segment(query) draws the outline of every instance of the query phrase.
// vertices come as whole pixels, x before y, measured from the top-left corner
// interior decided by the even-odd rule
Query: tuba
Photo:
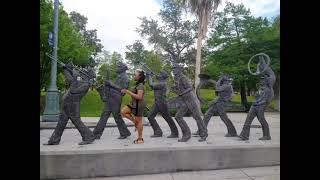
[[[270,64],[270,58],[267,54],[263,53],[259,53],[251,57],[248,63],[248,70],[250,74],[255,75],[259,75],[265,71],[266,71]],[[259,57],[259,64],[258,62],[256,72],[253,73],[251,70],[250,65],[252,61],[255,57]],[[260,68],[263,63],[263,67],[264,66],[262,70]],[[267,62],[263,62],[266,58]]]
[[[216,83],[216,81],[211,79],[210,80],[210,76],[206,74],[199,74],[198,77],[200,78],[200,82],[196,88],[196,95],[199,100],[201,104],[207,104],[210,102],[206,100],[202,98],[201,98],[200,94],[200,90],[202,87],[203,86],[211,84],[215,85]]]

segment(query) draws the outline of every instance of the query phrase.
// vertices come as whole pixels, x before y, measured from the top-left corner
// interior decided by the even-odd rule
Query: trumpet
[[[51,60],[52,60],[56,61],[59,65],[66,68],[71,71],[74,69],[75,69],[81,74],[79,75],[83,75],[85,76],[89,79],[92,79],[92,77],[91,77],[86,73],[88,72],[86,72],[82,69],[72,64],[71,66],[73,67],[71,69],[68,65],[67,67],[66,64],[56,58],[55,58],[51,55],[47,53],[46,54],[50,59]]]

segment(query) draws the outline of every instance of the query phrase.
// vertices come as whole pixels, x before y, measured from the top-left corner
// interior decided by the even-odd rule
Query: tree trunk
[[[246,92],[245,83],[243,80],[240,84],[240,91],[241,99],[241,103],[246,106],[247,104],[247,99]]]
[[[200,82],[200,80],[198,76],[200,74],[201,58],[201,49],[202,35],[201,26],[199,25],[198,35],[197,44],[196,60],[195,69],[195,90],[196,88]]]
[[[251,90],[248,86],[247,89],[247,96],[251,96]]]

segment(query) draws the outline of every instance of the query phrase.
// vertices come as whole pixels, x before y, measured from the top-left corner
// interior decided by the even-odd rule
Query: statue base
[[[47,142],[54,129],[44,129],[40,131],[40,179],[64,179],[87,178],[110,176],[119,176],[162,173],[185,171],[192,171],[222,169],[255,167],[260,166],[271,166],[280,164],[280,113],[264,113],[269,124],[272,139],[268,141],[261,141],[258,139],[262,137],[262,131],[258,128],[252,128],[248,141],[239,141],[237,137],[224,137],[226,133],[226,128],[223,122],[217,117],[213,117],[208,125],[208,129],[209,135],[206,142],[198,142],[199,137],[192,137],[188,142],[177,142],[179,138],[167,138],[170,133],[170,129],[163,118],[158,116],[156,118],[163,132],[163,137],[151,138],[153,131],[150,126],[144,128],[143,134],[144,144],[133,144],[133,140],[137,138],[137,132],[134,131],[134,127],[128,127],[132,135],[126,139],[118,140],[119,133],[116,127],[112,128],[106,128],[100,140],[96,140],[91,144],[83,146],[77,144],[82,140],[79,132],[75,129],[66,129],[59,145],[49,146],[43,146],[42,144]],[[229,113],[228,115],[234,124],[239,134],[240,133],[246,117],[246,113]],[[194,133],[197,129],[196,121],[190,117],[184,117],[190,128]],[[179,133],[180,139],[182,134],[179,127]],[[259,123],[256,119],[253,124]]]
[[[58,122],[59,118],[59,114],[55,114],[51,115],[49,114],[44,115],[42,117],[42,121],[45,122]]]

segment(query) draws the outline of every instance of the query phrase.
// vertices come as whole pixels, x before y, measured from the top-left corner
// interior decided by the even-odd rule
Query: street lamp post
[[[59,109],[59,92],[56,85],[57,71],[57,62],[55,61],[51,61],[51,78],[50,85],[47,92],[46,99],[46,104],[43,116],[42,117],[42,121],[51,121],[55,122],[58,121],[59,117],[60,110]],[[54,22],[53,43],[53,49],[52,56],[56,59],[57,59],[58,41],[58,24],[59,2],[60,1],[56,0],[54,2]],[[50,43],[50,38],[49,41]]]

